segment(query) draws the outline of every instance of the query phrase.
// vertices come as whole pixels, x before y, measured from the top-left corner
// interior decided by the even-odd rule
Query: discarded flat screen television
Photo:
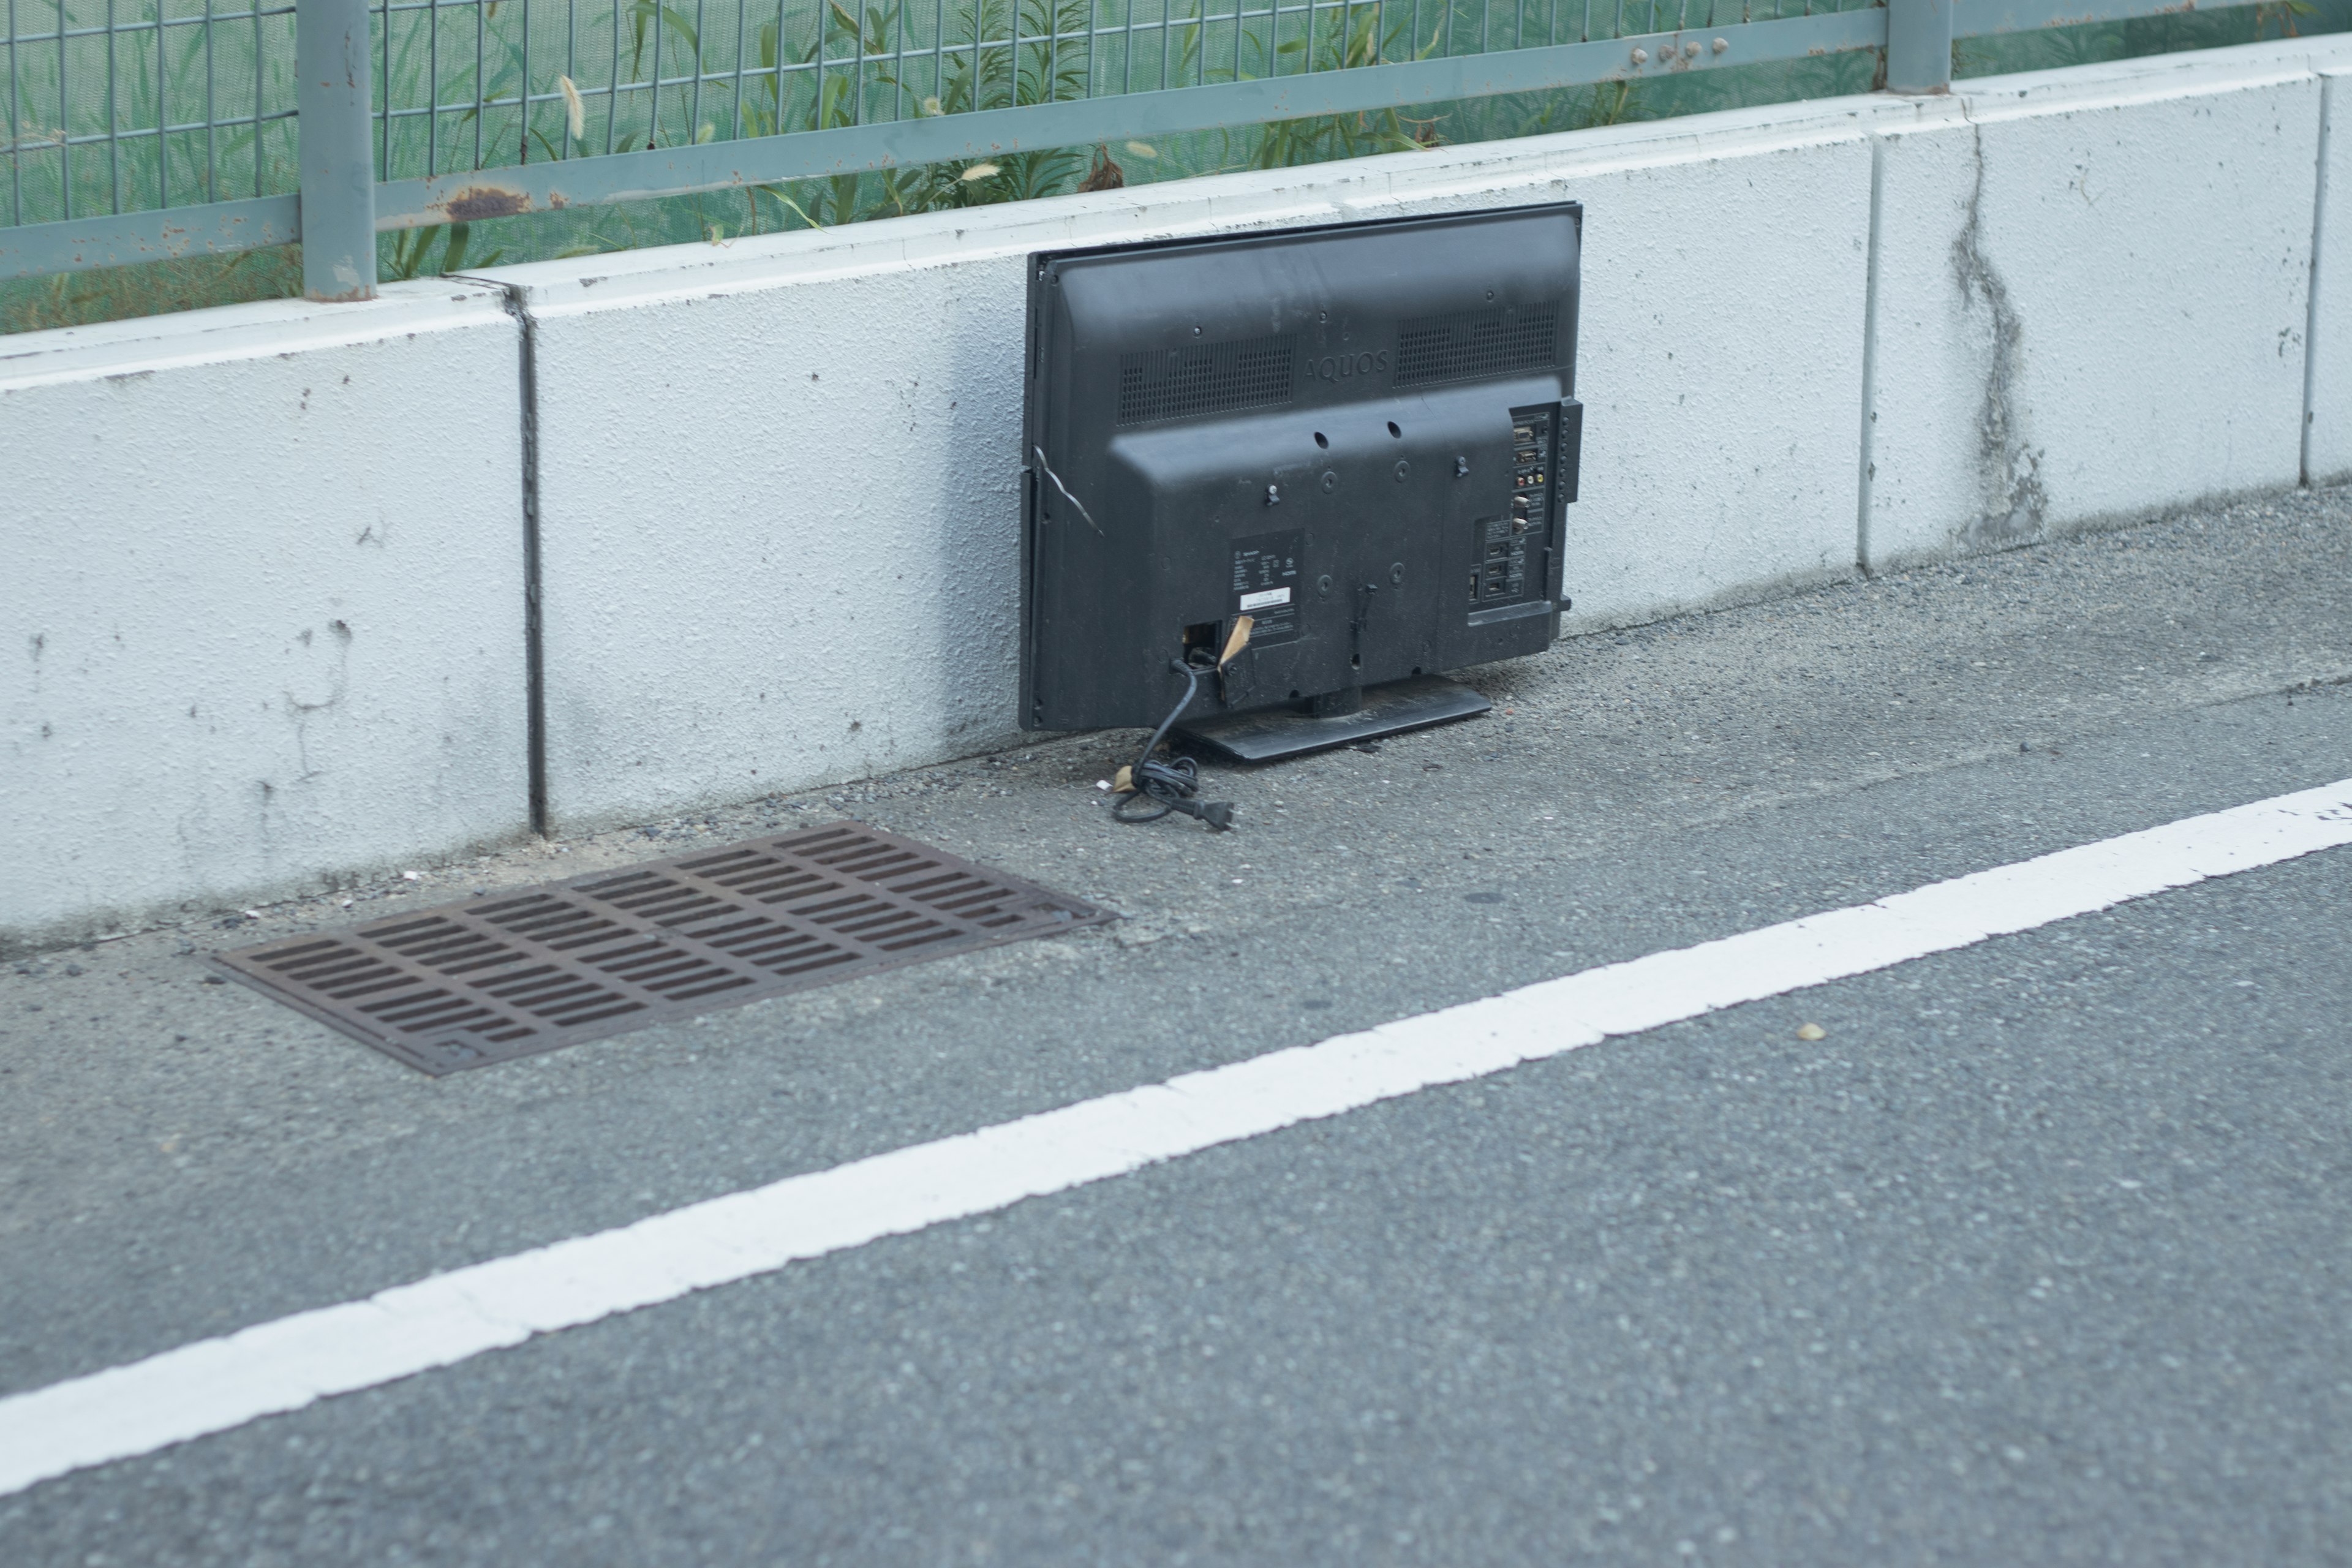
[[[1180,732],[1245,759],[1276,756],[1483,711],[1485,700],[1438,673],[1544,649],[1563,610],[1563,510],[1575,498],[1581,418],[1573,380],[1582,213],[1579,204],[1551,205],[1034,255],[1030,261],[1024,431],[1024,502],[1021,723],[1034,730],[1152,726],[1198,684]],[[1246,616],[1246,644],[1222,663]]]

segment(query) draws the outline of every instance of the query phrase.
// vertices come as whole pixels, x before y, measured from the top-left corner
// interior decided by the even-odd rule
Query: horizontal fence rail
[[[375,0],[368,10],[374,230],[393,231],[709,191],[761,192],[806,219],[783,187],[794,181],[887,172],[953,183],[976,164],[1048,149],[1605,84],[1889,47],[1891,14],[1901,60],[1932,68],[1961,38],[2178,13],[2181,0]],[[204,0],[0,0],[6,9],[0,279],[284,244],[302,235],[294,6]],[[1905,34],[1931,14],[1936,32]]]

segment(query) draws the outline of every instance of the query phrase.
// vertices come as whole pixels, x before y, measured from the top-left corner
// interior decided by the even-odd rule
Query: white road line
[[[133,1457],[553,1332],[843,1249],[1090,1183],[1209,1148],[1736,1005],[2033,928],[2142,897],[2352,842],[2352,779],[1923,887],[1914,891],[1524,987],[1500,995],[810,1173],[183,1347],[135,1363],[0,1400],[0,1497],[81,1468]]]

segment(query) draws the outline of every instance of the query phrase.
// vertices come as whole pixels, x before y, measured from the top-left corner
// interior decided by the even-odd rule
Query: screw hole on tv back
[[[1162,741],[1244,762],[1268,762],[1475,715],[1490,704],[1438,673],[1540,652],[1557,637],[1567,577],[1562,505],[1575,498],[1582,420],[1574,380],[1582,207],[1568,203],[1042,254],[1033,259],[1023,446],[1102,527],[1048,526],[1036,483],[1025,494],[1021,712],[1031,730],[1150,729],[1116,809],[1125,821],[1187,815],[1217,830],[1232,825],[1231,808],[1196,802],[1197,760],[1161,754]],[[1385,450],[1352,434],[1386,429]]]

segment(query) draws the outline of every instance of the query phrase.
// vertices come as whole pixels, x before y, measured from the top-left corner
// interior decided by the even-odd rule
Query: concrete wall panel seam
[[[2322,77],[2321,113],[2314,174],[2313,218],[2305,333],[2304,347],[2304,405],[2299,453],[2299,478],[2305,485],[2312,484],[2315,383],[2321,351],[2319,331],[2322,313],[2324,262],[2328,199],[2330,151],[2334,115],[2339,84],[2336,77]]]
[[[2301,434],[2301,476],[2306,484],[2336,483],[2352,478],[2352,291],[2341,286],[2342,258],[2352,252],[2352,205],[2343,196],[2352,186],[2352,135],[2343,134],[2337,120],[2344,113],[2352,64],[2322,72],[2323,105],[2322,131],[2316,153],[2309,305],[2306,328],[2304,422]]]
[[[1874,137],[1871,142],[1870,214],[1868,229],[1864,305],[1857,482],[1855,562],[1858,570],[1868,574],[1873,557],[1870,527],[1875,474],[1874,428],[1876,418],[1875,392],[1877,368],[1881,236],[1885,148],[1885,138]]]
[[[491,279],[471,279],[498,289],[502,304],[518,326],[518,351],[520,531],[520,558],[523,595],[523,632],[526,795],[526,820],[531,833],[544,837],[548,830],[545,749],[546,729],[540,532],[540,464],[538,429],[537,327],[524,289]]]

